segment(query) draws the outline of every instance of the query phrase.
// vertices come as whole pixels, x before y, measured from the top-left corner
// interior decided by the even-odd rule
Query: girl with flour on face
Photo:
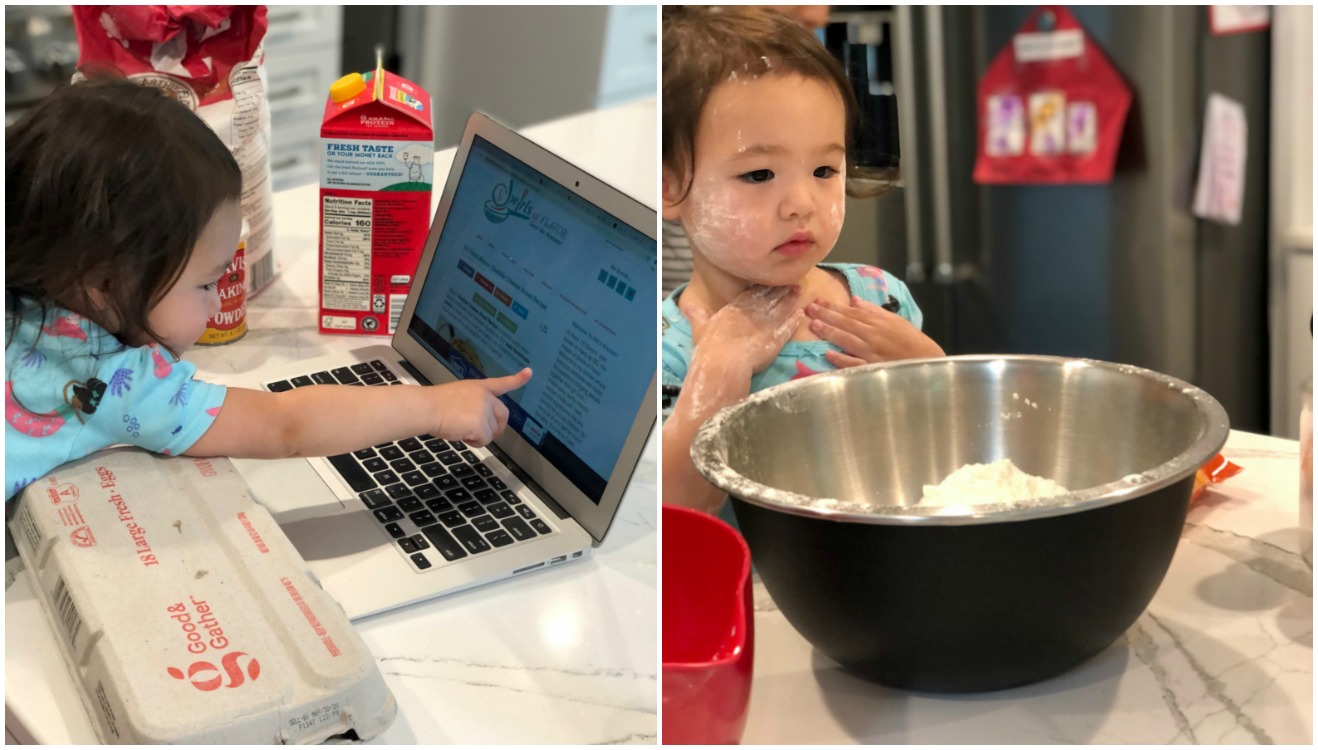
[[[810,34],[780,12],[748,8],[666,8],[663,35],[663,218],[680,223],[691,241],[693,268],[690,283],[675,290],[662,307],[662,378],[665,392],[663,442],[663,501],[714,512],[724,496],[695,472],[689,453],[693,433],[716,411],[764,388],[804,376],[867,362],[943,355],[941,348],[918,330],[923,317],[903,283],[873,266],[823,263],[841,232],[845,209],[848,146],[855,121],[855,103],[841,67]]]

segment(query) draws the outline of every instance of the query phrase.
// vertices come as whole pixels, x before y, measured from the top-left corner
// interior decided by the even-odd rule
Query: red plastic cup
[[[743,538],[728,524],[699,511],[664,505],[662,522],[663,558],[663,736],[663,744],[738,744],[746,722],[753,667],[753,618],[749,550]]]

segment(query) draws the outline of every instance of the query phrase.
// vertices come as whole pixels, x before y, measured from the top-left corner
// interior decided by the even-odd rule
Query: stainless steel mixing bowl
[[[870,365],[803,379],[763,391],[717,414],[698,433],[691,452],[698,471],[729,494],[758,571],[783,614],[806,639],[840,664],[869,678],[894,686],[937,691],[988,691],[1038,681],[1067,670],[1111,644],[1143,612],[1165,574],[1180,536],[1196,469],[1221,449],[1230,430],[1226,413],[1210,395],[1184,382],[1146,369],[1095,361],[1037,356],[968,356]],[[925,484],[936,484],[965,464],[1004,459],[1073,490],[1059,497],[973,506],[974,513],[953,513],[917,506]]]

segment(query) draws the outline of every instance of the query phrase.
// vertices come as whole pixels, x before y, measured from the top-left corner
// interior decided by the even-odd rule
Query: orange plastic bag
[[[1191,498],[1191,502],[1198,500],[1209,485],[1221,482],[1241,472],[1243,468],[1226,460],[1221,454],[1217,454],[1208,462],[1196,471],[1194,487]]]

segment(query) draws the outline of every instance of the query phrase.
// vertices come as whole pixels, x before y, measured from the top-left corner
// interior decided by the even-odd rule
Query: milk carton
[[[9,527],[45,616],[60,645],[65,665],[101,742],[119,744],[293,744],[372,739],[385,731],[396,716],[397,705],[369,651],[336,602],[319,587],[303,560],[264,508],[256,504],[229,460],[162,457],[135,449],[118,447],[63,466],[24,489]]]
[[[319,329],[322,333],[377,334],[394,333],[429,229],[434,153],[430,98],[420,87],[380,67],[367,75],[349,74],[332,84],[321,127]]]

